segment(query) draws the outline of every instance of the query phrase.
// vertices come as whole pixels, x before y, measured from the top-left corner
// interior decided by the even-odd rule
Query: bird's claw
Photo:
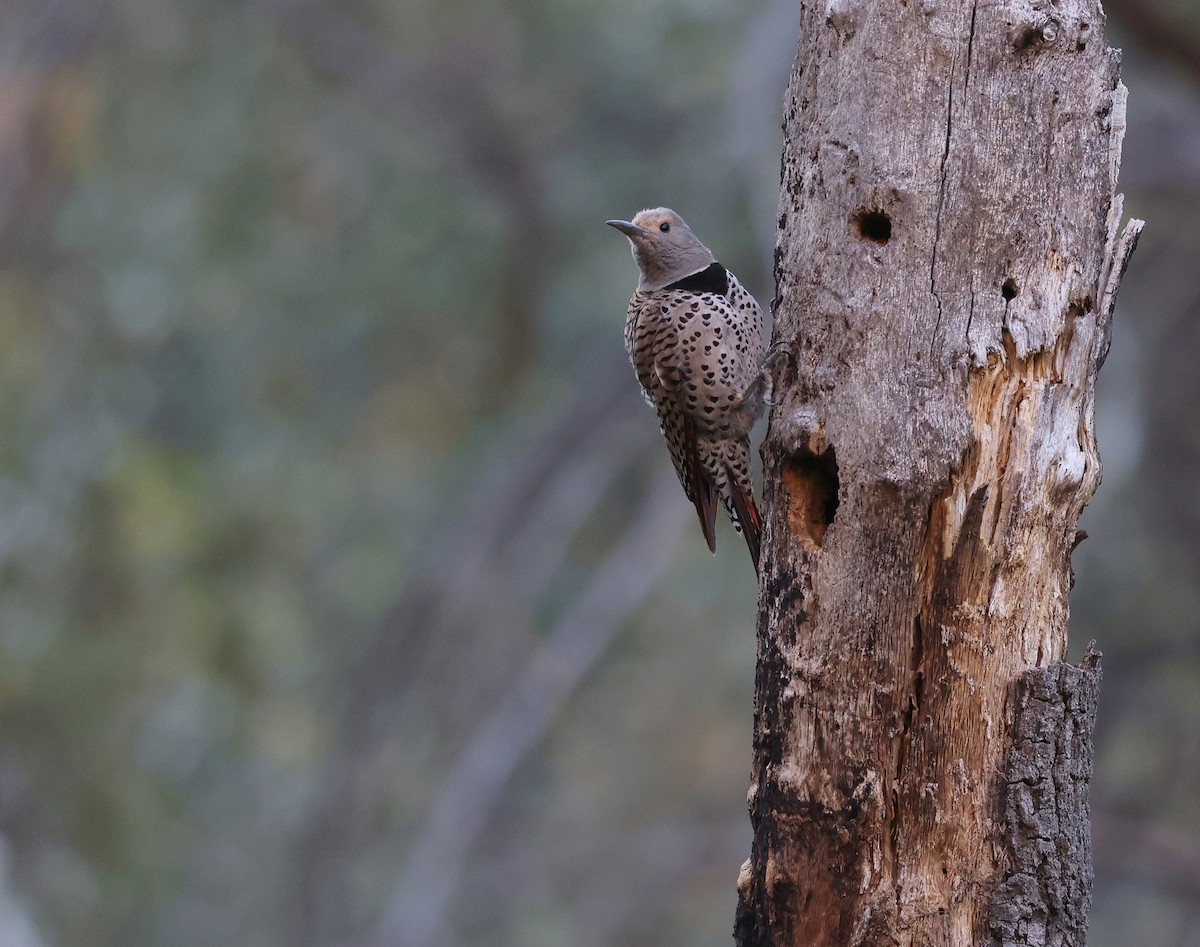
[[[791,352],[783,341],[777,341],[770,348],[763,364],[762,373],[764,388],[763,402],[767,407],[774,408],[779,403],[774,400],[774,395],[777,385],[777,377],[780,366],[791,358]]]

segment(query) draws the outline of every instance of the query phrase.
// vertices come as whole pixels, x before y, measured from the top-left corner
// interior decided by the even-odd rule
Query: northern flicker
[[[641,275],[628,307],[624,342],[647,400],[655,407],[679,479],[695,507],[710,551],[715,552],[716,502],[720,497],[736,527],[743,533],[757,571],[762,526],[752,487],[749,435],[763,408],[764,374],[763,316],[756,301],[695,235],[679,215],[666,207],[640,211],[631,221],[606,221],[628,237]]]

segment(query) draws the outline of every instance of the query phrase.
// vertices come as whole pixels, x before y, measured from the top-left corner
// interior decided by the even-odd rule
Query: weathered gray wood
[[[1120,200],[1115,191],[1125,100],[1098,0],[804,0],[799,51],[788,91],[776,273],[775,403],[764,448],[766,529],[761,586],[753,780],[748,800],[756,836],[742,875],[736,936],[740,947],[843,945],[1040,944],[1030,924],[1006,925],[994,896],[1018,856],[1010,855],[1002,777],[1013,739],[1015,681],[1063,659],[1075,525],[1101,476],[1093,425],[1094,376],[1106,351],[1112,301],[1141,223],[1119,236]],[[1048,929],[1068,929],[1056,915],[1086,910],[1077,890],[1045,905]],[[1022,901],[1018,916],[1032,918],[1038,909]]]

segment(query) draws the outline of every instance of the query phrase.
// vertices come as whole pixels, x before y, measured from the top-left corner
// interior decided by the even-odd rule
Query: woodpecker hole
[[[1001,287],[1001,294],[1006,301],[1010,301],[1018,295],[1019,291],[1019,286],[1013,278],[1009,277],[1003,283]]]
[[[1044,43],[1045,39],[1041,25],[1026,24],[1015,31],[1012,37],[1013,47],[1018,51],[1024,51],[1029,50]]]
[[[787,497],[788,523],[795,534],[809,540],[817,547],[821,547],[826,530],[833,522],[838,508],[839,474],[834,450],[832,446],[819,454],[803,448],[787,458],[782,466],[782,478]]]
[[[890,217],[881,210],[869,210],[863,209],[856,212],[850,220],[861,237],[881,245],[888,243],[892,232],[892,225]]]

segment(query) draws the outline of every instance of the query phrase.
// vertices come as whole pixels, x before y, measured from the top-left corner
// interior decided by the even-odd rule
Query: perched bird
[[[679,479],[695,507],[710,551],[715,552],[716,501],[720,497],[736,527],[743,533],[757,571],[762,526],[753,491],[749,435],[764,406],[764,371],[763,315],[756,301],[695,235],[680,216],[668,208],[642,210],[631,221],[611,220],[605,222],[628,236],[641,275],[629,305],[625,329],[625,344],[647,400],[655,407]]]

